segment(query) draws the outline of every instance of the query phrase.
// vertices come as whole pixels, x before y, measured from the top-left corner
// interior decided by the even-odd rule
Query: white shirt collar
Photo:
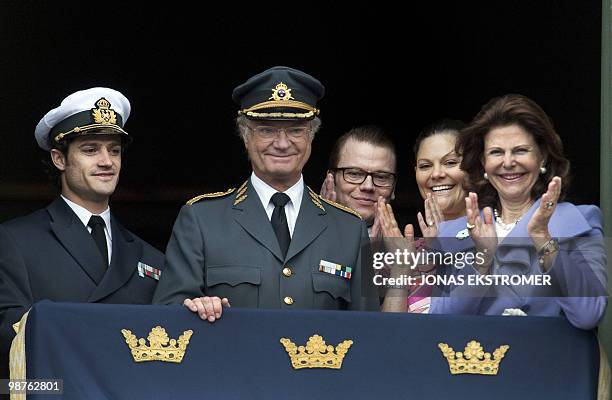
[[[286,194],[290,197],[292,203],[295,209],[299,211],[304,191],[304,184],[303,177],[301,174],[298,182],[284,192]]]
[[[251,176],[251,182],[265,208],[270,204],[271,198],[278,191],[269,185],[261,179],[253,172]],[[301,174],[299,181],[291,187],[282,193],[287,194],[290,198],[291,202],[295,208],[299,209],[303,197],[304,187],[303,177]]]
[[[61,197],[68,205],[78,217],[86,227],[92,215],[95,215],[83,207],[71,201],[64,196],[60,195]],[[111,229],[111,218],[110,207],[106,207],[108,208],[98,216],[102,217],[106,225],[106,232],[109,238],[112,238]]]
[[[301,174],[298,182],[284,192],[290,198],[290,202],[285,207],[285,212],[291,236],[292,237],[299,212],[304,192],[304,184],[303,177]],[[253,172],[251,175],[251,182],[270,220],[275,206],[271,203],[271,197],[278,191],[262,180]]]

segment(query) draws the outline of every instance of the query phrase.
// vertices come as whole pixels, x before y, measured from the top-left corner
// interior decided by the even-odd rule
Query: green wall
[[[601,65],[601,136],[600,159],[600,203],[604,216],[604,229],[608,244],[612,243],[612,198],[612,32],[611,28],[612,18],[611,0],[602,0],[602,34]],[[607,312],[600,327],[600,338],[606,349],[609,360],[612,353],[612,305],[608,304]],[[608,245],[608,293],[612,292],[611,288],[612,270],[611,251],[612,247]]]

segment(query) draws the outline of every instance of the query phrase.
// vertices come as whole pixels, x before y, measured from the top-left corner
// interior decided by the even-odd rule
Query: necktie
[[[87,225],[92,229],[91,233],[92,237],[96,244],[100,252],[104,262],[105,267],[109,266],[108,257],[108,251],[105,232],[104,233],[105,223],[102,217],[96,215],[92,215]],[[106,269],[98,271],[97,281],[99,282],[104,274]]]
[[[291,239],[285,212],[284,207],[290,200],[289,196],[283,193],[277,192],[272,196],[271,200],[275,207],[271,219],[271,223],[281,249],[284,258],[286,256]]]

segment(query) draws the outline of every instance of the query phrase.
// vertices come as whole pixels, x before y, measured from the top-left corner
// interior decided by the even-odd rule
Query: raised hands
[[[337,195],[335,189],[334,181],[334,177],[332,173],[328,173],[323,183],[320,191],[320,195],[327,200],[336,201]]]
[[[383,237],[383,232],[381,227],[381,223],[379,215],[378,207],[378,203],[382,201],[384,205],[385,201],[380,197],[379,196],[379,200],[377,201],[376,208],[374,216],[374,221],[372,227],[371,227],[369,236],[371,240],[379,239]]]
[[[424,202],[425,212],[425,219],[420,211],[417,215],[418,223],[424,238],[435,238],[438,234],[438,225],[444,220],[443,215],[439,207],[436,199],[429,192]]]
[[[388,251],[408,249],[408,251],[415,251],[414,234],[414,227],[410,224],[406,225],[404,229],[403,236],[396,220],[391,205],[387,204],[382,197],[379,197],[377,204],[377,217],[379,222],[380,228],[385,245]]]
[[[404,229],[403,236],[396,220],[391,205],[387,204],[382,197],[379,197],[377,204],[377,208],[376,212],[379,225],[385,247],[388,252],[395,252],[396,250],[414,252],[415,250],[414,229],[411,224],[406,225]],[[405,273],[402,268],[395,266],[392,271],[392,277],[395,271],[397,273]],[[414,268],[410,269],[415,273],[418,271]]]
[[[414,239],[414,230],[411,224],[406,225],[403,236],[397,223],[391,205],[386,203],[382,197],[378,197],[376,219],[378,219],[379,228],[383,236],[387,238],[401,238],[405,236],[407,238]]]
[[[548,229],[548,224],[556,208],[561,191],[561,187],[562,181],[560,177],[554,176],[548,186],[546,192],[542,195],[540,205],[534,213],[528,223],[527,228],[529,235],[533,238],[551,238]]]
[[[482,252],[485,261],[482,265],[474,264],[474,267],[481,273],[488,273],[491,266],[496,249],[498,241],[494,222],[493,213],[490,207],[484,207],[483,214],[481,218],[478,202],[478,197],[476,193],[470,192],[465,199],[466,203],[466,210],[467,226],[469,234],[476,246],[477,251]]]

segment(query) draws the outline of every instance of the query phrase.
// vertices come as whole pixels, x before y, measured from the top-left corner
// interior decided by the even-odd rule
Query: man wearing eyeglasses
[[[255,308],[376,310],[378,306],[376,293],[363,290],[362,283],[371,284],[371,266],[362,270],[361,251],[369,248],[366,227],[357,213],[336,203],[323,199],[303,183],[302,170],[309,158],[313,139],[321,124],[317,104],[324,94],[324,87],[317,79],[301,71],[286,67],[274,67],[252,77],[233,91],[233,98],[240,107],[236,123],[251,162],[252,173],[249,179],[236,189],[199,196],[189,201],[179,214],[167,249],[165,270],[153,300],[158,304],[183,304],[203,319],[213,322],[221,316],[223,307],[232,306]]]
[[[381,231],[376,219],[376,208],[377,200],[381,197],[386,202],[393,200],[396,180],[396,157],[394,144],[390,136],[377,126],[364,126],[351,129],[337,140],[331,153],[327,177],[320,192],[322,196],[340,203],[357,211],[367,223],[370,237],[377,237]]]

